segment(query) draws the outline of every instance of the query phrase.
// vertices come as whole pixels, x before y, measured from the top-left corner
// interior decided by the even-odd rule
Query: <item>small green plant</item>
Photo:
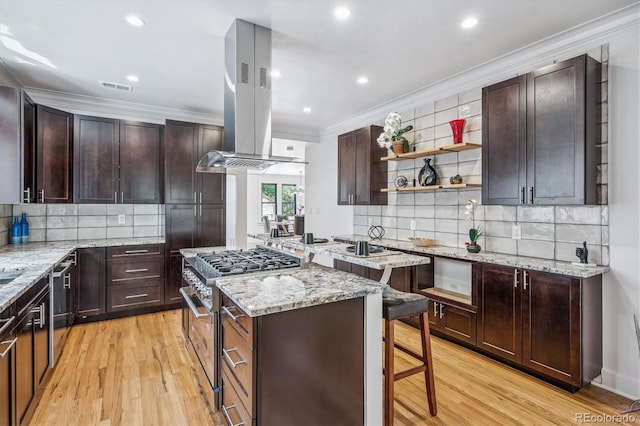
[[[480,227],[476,228],[475,223],[475,207],[478,201],[474,199],[469,199],[471,200],[467,200],[465,214],[470,221],[471,219],[471,227],[469,230],[469,237],[471,243],[476,243],[479,237],[483,235],[483,232]]]

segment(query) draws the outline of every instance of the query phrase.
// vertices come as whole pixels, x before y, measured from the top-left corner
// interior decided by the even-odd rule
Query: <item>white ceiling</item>
[[[525,46],[631,4],[637,0],[298,0],[221,0],[217,1],[125,0],[0,0],[0,62],[22,86],[105,98],[221,116],[223,107],[223,39],[234,18],[241,18],[273,29],[273,67],[281,71],[282,77],[273,83],[273,125],[320,130],[406,94]],[[134,85],[133,93],[120,93],[99,87],[100,80]],[[350,20],[340,22],[333,17],[333,10],[337,5],[346,5],[353,11]],[[136,13],[147,22],[143,28],[133,28],[124,21],[124,15]],[[474,14],[480,22],[473,30],[463,30],[460,26],[461,19]],[[140,77],[139,83],[128,83],[125,76],[133,73]],[[362,74],[370,79],[365,87],[354,82]],[[304,105],[313,108],[311,113],[302,113]]]

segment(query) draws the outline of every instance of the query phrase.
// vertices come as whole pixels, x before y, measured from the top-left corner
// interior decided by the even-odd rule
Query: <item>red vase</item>
[[[453,134],[453,138],[454,144],[457,144],[462,143],[462,139],[464,126],[466,121],[465,119],[456,119],[458,120],[453,120],[449,122],[450,125],[452,129]]]

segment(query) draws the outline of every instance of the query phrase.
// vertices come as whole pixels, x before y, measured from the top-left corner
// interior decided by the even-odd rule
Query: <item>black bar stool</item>
[[[394,382],[412,375],[424,372],[425,376],[426,392],[430,412],[433,416],[437,415],[437,408],[432,361],[428,315],[429,306],[427,297],[418,294],[403,292],[389,288],[383,292],[383,316],[385,320],[385,341],[384,350],[385,356],[384,367],[385,381],[384,394],[385,426],[392,426],[394,417]],[[419,314],[422,349],[422,355],[396,342],[394,338],[394,330],[395,320],[407,317]],[[421,365],[396,373],[394,371],[394,347],[421,361]]]

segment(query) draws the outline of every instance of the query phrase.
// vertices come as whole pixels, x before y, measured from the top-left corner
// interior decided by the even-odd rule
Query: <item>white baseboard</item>
[[[640,399],[640,378],[620,375],[614,371],[604,368],[602,370],[602,375],[595,379],[591,384],[621,396],[634,400]]]

